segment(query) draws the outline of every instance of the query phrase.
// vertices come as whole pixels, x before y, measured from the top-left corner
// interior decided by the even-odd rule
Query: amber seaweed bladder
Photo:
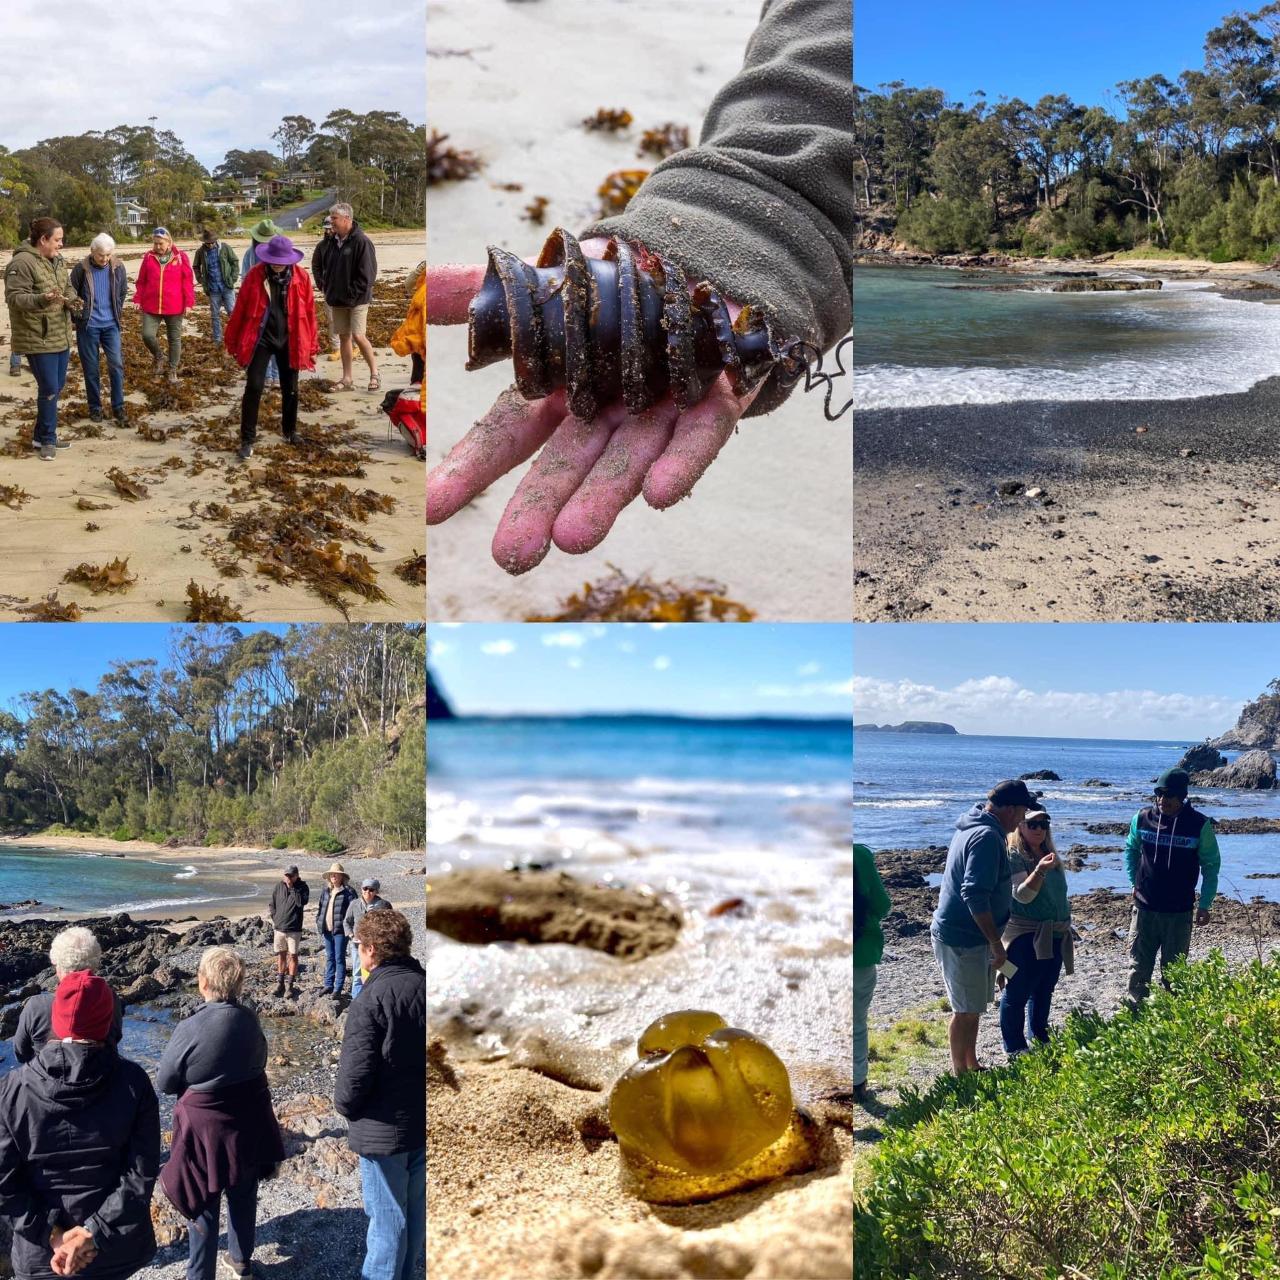
[[[764,1041],[746,1031],[728,1027],[721,1015],[706,1011],[682,1011],[663,1016],[647,1028],[638,1041],[639,1060],[618,1079],[609,1098],[609,1120],[620,1146],[625,1184],[637,1196],[658,1203],[679,1203],[712,1198],[772,1178],[814,1167],[820,1139],[812,1120],[794,1108],[787,1068]]]

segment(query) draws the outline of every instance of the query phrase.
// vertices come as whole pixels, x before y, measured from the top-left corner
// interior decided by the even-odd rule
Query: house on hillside
[[[149,209],[128,197],[118,197],[114,199],[115,213],[115,222],[126,230],[130,236],[136,238],[148,224]]]

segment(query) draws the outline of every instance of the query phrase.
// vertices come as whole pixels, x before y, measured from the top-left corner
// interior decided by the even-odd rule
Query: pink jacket
[[[144,313],[154,315],[180,315],[195,305],[194,275],[187,255],[175,246],[169,262],[162,265],[153,250],[149,252],[142,259],[135,286],[134,301]]]

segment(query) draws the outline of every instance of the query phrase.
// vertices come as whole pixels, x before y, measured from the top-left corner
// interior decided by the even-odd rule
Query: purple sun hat
[[[296,248],[290,239],[283,235],[276,235],[266,243],[257,246],[255,252],[255,261],[262,263],[280,265],[292,265],[302,261],[305,255],[300,249]]]

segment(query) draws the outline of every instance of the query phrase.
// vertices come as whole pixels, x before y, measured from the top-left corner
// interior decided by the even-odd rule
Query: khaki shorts
[[[330,307],[332,332],[339,336],[355,335],[361,337],[365,336],[367,319],[369,308],[368,304],[352,307]]]
[[[275,929],[273,941],[273,953],[282,954],[298,955],[302,936],[302,930],[283,932]]]
[[[935,958],[941,970],[944,984],[952,1011],[958,1013],[981,1014],[994,1000],[994,972],[990,950],[986,944],[967,947],[953,947],[943,943],[931,931],[931,940]]]

